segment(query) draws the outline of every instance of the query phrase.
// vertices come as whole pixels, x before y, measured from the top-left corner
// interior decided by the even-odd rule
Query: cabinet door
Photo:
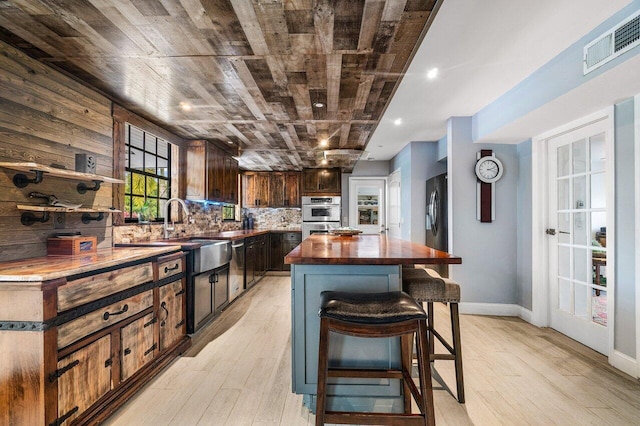
[[[111,373],[111,335],[106,335],[100,339],[74,352],[58,361],[57,367],[58,383],[58,424],[68,424],[87,409],[112,388]]]
[[[269,207],[269,173],[249,172],[244,174],[243,175],[243,207]]]
[[[338,195],[340,194],[341,183],[340,180],[340,171],[336,169],[324,169],[319,172],[318,183],[318,190],[323,193],[334,193]]]
[[[186,183],[186,199],[193,200],[202,200],[206,198],[207,194],[207,166],[206,141],[191,141],[187,149],[187,158]]]
[[[269,205],[274,208],[283,207],[285,206],[286,194],[286,184],[285,173],[276,172],[270,174],[270,200]]]
[[[249,288],[255,281],[256,255],[256,244],[254,238],[248,238],[244,240],[246,244],[245,253],[245,257],[246,277],[245,288]]]
[[[186,333],[183,305],[184,298],[183,279],[163,286],[159,288],[159,310],[157,313],[160,331],[160,352],[170,347]]]
[[[291,251],[301,243],[302,238],[300,233],[296,233],[292,232],[284,234],[283,242],[282,255],[281,261],[283,266],[283,270],[287,271],[291,271],[291,265],[287,264],[284,264],[284,257]]]
[[[284,179],[285,180],[284,185],[285,190],[284,195],[284,207],[300,207],[301,203],[300,190],[300,173],[294,172],[290,172],[285,174]]]
[[[218,201],[222,201],[222,188],[224,181],[223,177],[224,171],[224,160],[222,151],[210,144],[207,145],[207,200]]]
[[[270,265],[269,269],[276,271],[282,271],[284,267],[283,258],[283,248],[284,234],[278,233],[272,233],[270,236]]]
[[[224,170],[223,201],[234,204],[238,204],[237,190],[238,176],[238,164],[237,160],[226,154],[224,156]]]
[[[156,321],[153,313],[149,313],[143,317],[129,324],[121,329],[121,381],[125,381],[146,364],[153,359],[157,345],[154,341],[154,329],[153,325]]]
[[[305,194],[310,193],[314,193],[318,192],[318,174],[316,169],[304,169],[302,175],[302,192]]]

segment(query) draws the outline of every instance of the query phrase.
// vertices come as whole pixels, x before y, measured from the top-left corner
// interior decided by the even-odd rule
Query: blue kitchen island
[[[334,290],[375,293],[401,290],[402,265],[427,264],[461,264],[461,258],[424,246],[380,235],[338,236],[314,234],[305,240],[285,257],[285,263],[291,264],[292,342],[292,392],[304,395],[304,403],[315,413],[318,352],[319,321],[318,313],[320,293],[326,290]],[[402,386],[397,379],[330,379],[328,389],[328,409],[333,410],[378,411],[399,412],[403,411]],[[400,362],[399,338],[358,338],[332,334],[330,359],[339,359],[340,365],[335,360],[331,365],[345,367],[376,368],[397,368]]]

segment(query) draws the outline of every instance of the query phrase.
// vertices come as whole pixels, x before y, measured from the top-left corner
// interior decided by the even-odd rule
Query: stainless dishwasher
[[[231,256],[229,280],[229,302],[233,301],[237,296],[241,294],[244,289],[245,269],[245,250],[244,239],[233,241],[231,248]]]

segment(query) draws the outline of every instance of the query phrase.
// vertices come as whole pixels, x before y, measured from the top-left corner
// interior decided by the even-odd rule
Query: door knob
[[[549,228],[544,232],[548,235],[556,235],[556,230],[552,228]]]

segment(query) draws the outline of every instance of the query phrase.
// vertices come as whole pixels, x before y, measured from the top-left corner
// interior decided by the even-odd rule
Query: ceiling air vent
[[[584,48],[584,62],[583,73],[585,75],[602,65],[610,61],[618,56],[634,47],[640,43],[640,11],[638,11],[605,33],[588,44]]]

